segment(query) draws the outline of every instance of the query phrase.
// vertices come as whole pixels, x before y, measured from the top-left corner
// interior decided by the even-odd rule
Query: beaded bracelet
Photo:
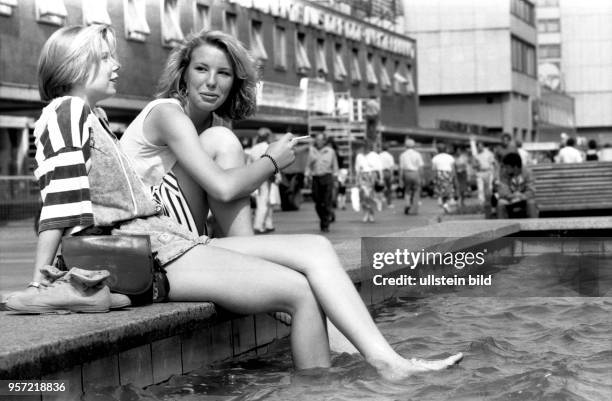
[[[274,174],[278,174],[280,170],[277,163],[273,157],[268,154],[264,154],[260,157],[263,158],[269,158],[270,160],[273,164],[275,169]]]

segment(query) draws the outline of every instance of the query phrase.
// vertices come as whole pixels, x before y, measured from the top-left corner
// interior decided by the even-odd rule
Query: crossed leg
[[[325,237],[313,235],[275,235],[277,236],[255,237],[245,241],[238,238],[221,238],[214,241],[214,246],[223,248],[270,261],[302,273],[307,279],[311,289],[323,311],[334,325],[340,330],[372,365],[386,378],[395,380],[416,372],[443,369],[459,361],[462,357],[461,352],[443,360],[430,361],[416,360],[406,360],[393,350],[378,329],[350,279],[343,268],[331,244]]]
[[[326,319],[315,297],[305,276],[293,270],[259,258],[230,251],[210,245],[204,246],[198,245],[165,267],[170,285],[170,301],[211,301],[233,312],[244,314],[251,314],[277,311],[281,310],[292,315],[291,345],[296,368],[330,367],[330,355],[325,323]]]

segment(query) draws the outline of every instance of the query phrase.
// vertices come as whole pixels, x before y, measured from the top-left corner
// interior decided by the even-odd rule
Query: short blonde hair
[[[48,101],[67,94],[77,85],[84,85],[90,77],[90,73],[93,66],[93,75],[97,74],[102,57],[103,42],[107,44],[112,56],[115,57],[116,45],[114,30],[110,27],[104,25],[78,26],[66,26],[53,33],[45,43],[42,49],[38,64],[38,77],[39,91],[42,101]]]
[[[236,120],[244,119],[254,113],[256,108],[256,85],[258,78],[256,63],[241,43],[232,36],[223,32],[202,30],[198,33],[191,33],[182,44],[178,45],[171,51],[159,81],[157,98],[176,98],[184,105],[186,101],[186,93],[185,72],[190,62],[193,51],[198,47],[204,44],[208,44],[221,50],[227,55],[234,73],[234,82],[227,99],[215,112],[221,117]]]

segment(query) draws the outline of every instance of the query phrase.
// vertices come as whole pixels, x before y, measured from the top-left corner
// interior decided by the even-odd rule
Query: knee
[[[221,167],[226,168],[230,168],[243,166],[246,161],[244,151],[240,142],[234,133],[226,127],[215,126],[207,129],[199,136],[199,140],[202,146]]]
[[[335,253],[333,246],[329,240],[325,237],[321,235],[308,235],[306,242],[308,245],[307,253],[311,253],[322,254]]]
[[[306,277],[302,275],[289,286],[290,292],[290,298],[287,312],[293,315],[299,310],[305,308],[318,307],[318,303],[310,285]]]

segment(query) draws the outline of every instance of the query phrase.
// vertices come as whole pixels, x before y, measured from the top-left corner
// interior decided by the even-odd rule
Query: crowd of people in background
[[[485,144],[471,137],[468,146],[436,141],[433,155],[428,147],[419,148],[413,139],[406,138],[401,151],[391,150],[388,143],[377,146],[360,142],[354,150],[352,169],[342,168],[343,163],[332,138],[320,132],[313,137],[307,152],[307,160],[304,172],[304,188],[310,188],[321,232],[329,232],[330,226],[335,220],[334,208],[345,210],[348,203],[354,210],[363,213],[362,221],[366,223],[374,222],[376,213],[384,208],[394,208],[395,197],[406,215],[418,215],[423,191],[427,190],[435,198],[443,213],[454,213],[466,206],[466,199],[474,197],[486,216],[503,218],[519,216],[538,217],[537,208],[534,201],[534,188],[528,166],[540,163],[579,163],[587,161],[612,161],[612,147],[608,144],[602,147],[593,139],[581,142],[579,147],[575,138],[562,134],[558,152],[532,153],[523,147],[522,141],[507,133],[503,133],[499,144]],[[273,186],[280,181],[280,176],[263,185],[254,195],[257,204],[254,221],[255,233],[273,232],[272,211],[278,204],[271,203],[269,194],[277,190]],[[260,136],[261,132],[272,133],[267,129],[258,130],[256,143],[262,140]]]

